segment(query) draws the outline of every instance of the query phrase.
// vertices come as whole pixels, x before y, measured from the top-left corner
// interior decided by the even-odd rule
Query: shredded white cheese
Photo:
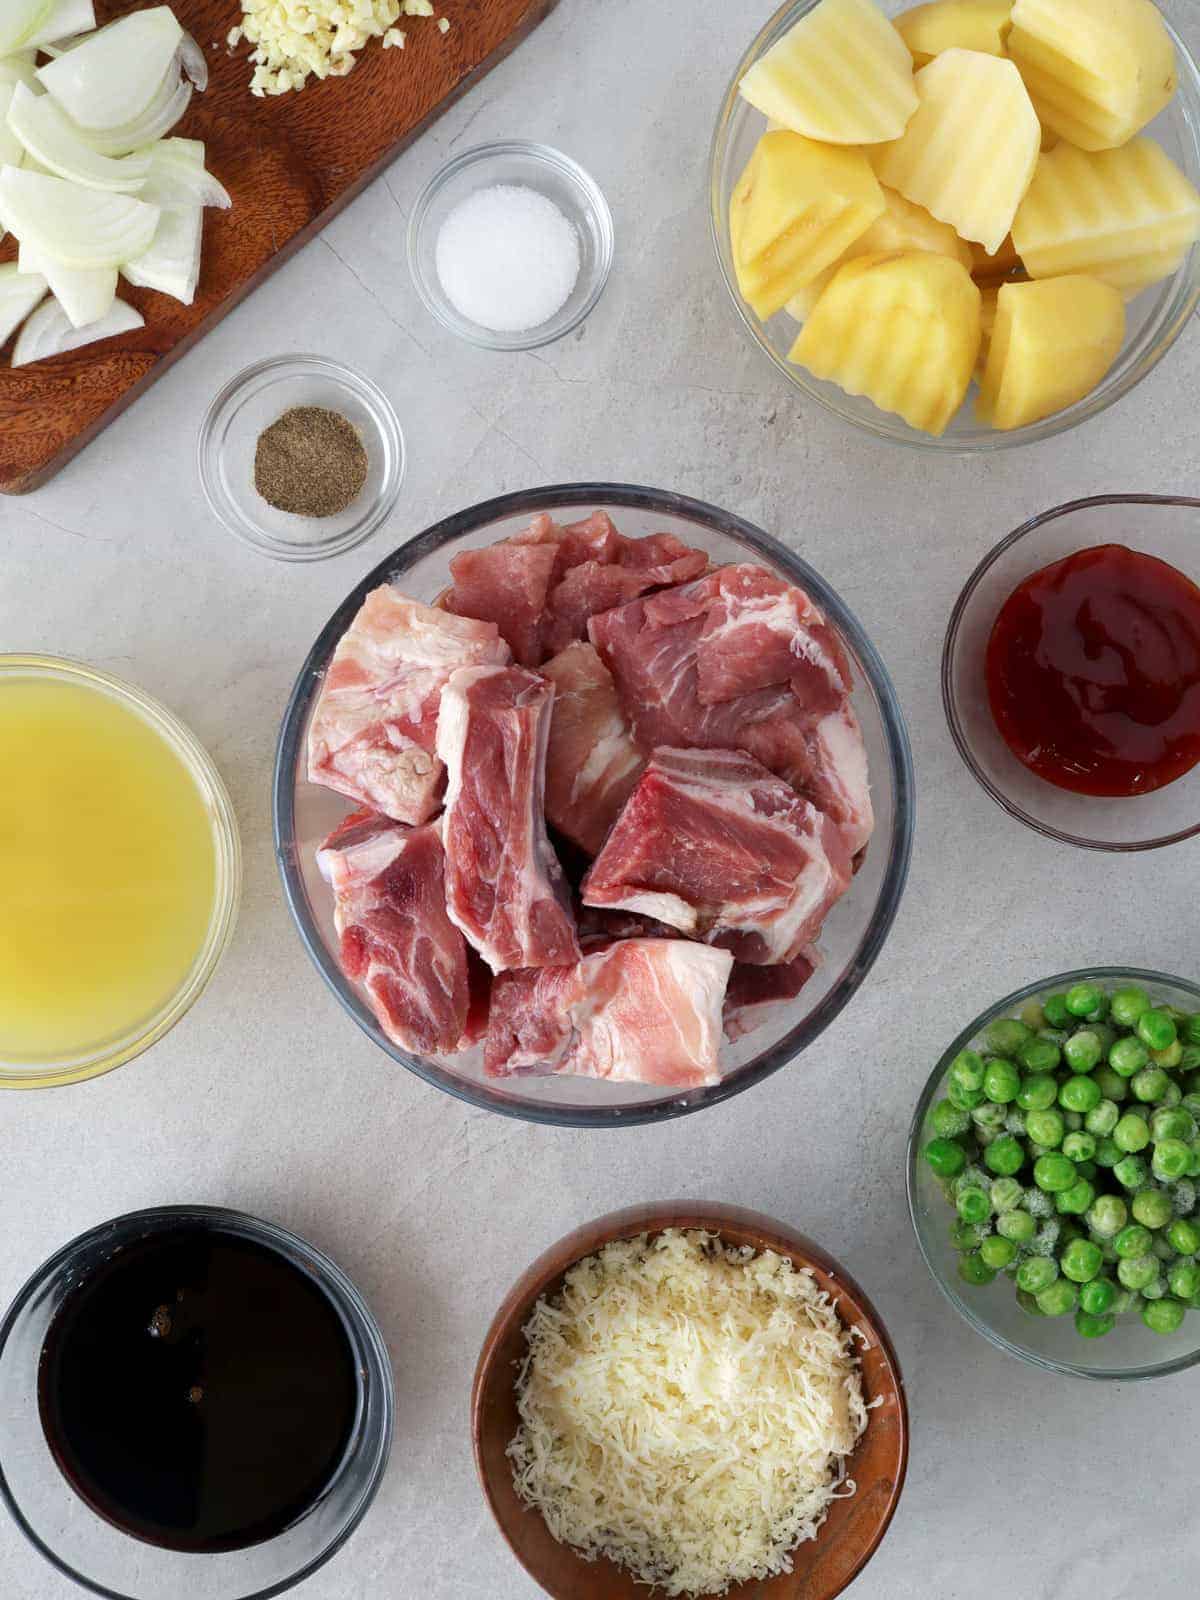
[[[347,75],[355,65],[356,53],[372,38],[382,38],[384,48],[405,46],[405,31],[394,26],[401,16],[434,18],[433,0],[242,0],[242,21],[227,34],[227,44],[232,50],[243,38],[254,46],[251,56],[254,67],[250,88],[254,96],[276,95],[303,87],[310,76],[320,79]],[[436,23],[443,34],[449,31],[450,23],[444,16]]]
[[[834,1497],[855,1492],[843,1466],[868,1422],[851,1338],[862,1330],[845,1328],[812,1275],[776,1254],[726,1247],[713,1234],[673,1231],[610,1244],[568,1271],[560,1294],[539,1300],[524,1331],[529,1350],[516,1382],[521,1426],[508,1449],[521,1499],[541,1513],[553,1535],[589,1559],[606,1556],[670,1595],[725,1593],[732,1584],[792,1571],[791,1550],[816,1535]]]

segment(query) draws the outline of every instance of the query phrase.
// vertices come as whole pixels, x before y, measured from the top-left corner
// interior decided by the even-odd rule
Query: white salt
[[[551,319],[570,298],[580,271],[580,241],[574,225],[548,197],[526,186],[501,184],[474,192],[458,204],[441,226],[436,243],[436,268],[445,296],[462,317],[494,332],[517,333],[534,329]]]

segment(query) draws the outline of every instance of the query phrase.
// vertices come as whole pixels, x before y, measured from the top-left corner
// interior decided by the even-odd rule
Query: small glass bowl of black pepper
[[[310,561],[340,554],[361,544],[382,525],[396,504],[405,472],[405,445],[399,422],[385,393],[366,376],[318,355],[286,355],[256,363],[233,378],[214,399],[204,419],[198,443],[198,472],[209,507],[230,532],[260,553],[285,561]]]
[[[0,1499],[34,1547],[62,1573],[107,1600],[266,1600],[302,1582],[341,1548],[365,1515],[383,1477],[393,1437],[393,1377],[383,1337],[355,1286],[333,1262],[303,1240],[268,1222],[218,1208],[177,1206],[132,1213],[94,1228],[63,1247],[24,1285],[0,1326]]]

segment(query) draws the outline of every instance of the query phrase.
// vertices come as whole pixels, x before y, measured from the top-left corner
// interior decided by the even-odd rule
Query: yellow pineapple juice
[[[32,673],[0,676],[0,1062],[23,1066],[74,1060],[126,1039],[151,1020],[177,992],[204,947],[213,911],[218,869],[213,820],[204,796],[183,760],[150,721],[100,688]]]

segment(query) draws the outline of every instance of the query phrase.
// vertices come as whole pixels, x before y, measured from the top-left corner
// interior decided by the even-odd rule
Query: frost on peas
[[[1004,1124],[1005,1131],[1017,1137],[1023,1137],[1026,1132],[1026,1120],[1024,1112],[1017,1106],[1009,1106]]]
[[[1173,1183],[1170,1187],[1173,1208],[1177,1216],[1189,1216],[1196,1210],[1197,1192],[1195,1183],[1190,1178],[1182,1178]]]
[[[967,1166],[954,1182],[953,1189],[955,1199],[966,1188],[978,1188],[986,1191],[990,1188],[991,1180],[991,1175],[978,1165],[972,1164]]]
[[[1035,1238],[1028,1247],[1031,1254],[1049,1257],[1054,1255],[1061,1235],[1062,1225],[1056,1217],[1050,1217],[1039,1230]]]
[[[1041,1189],[1031,1188],[1026,1191],[1023,1201],[1024,1207],[1036,1218],[1051,1218],[1054,1213],[1054,1203],[1052,1197]]]

